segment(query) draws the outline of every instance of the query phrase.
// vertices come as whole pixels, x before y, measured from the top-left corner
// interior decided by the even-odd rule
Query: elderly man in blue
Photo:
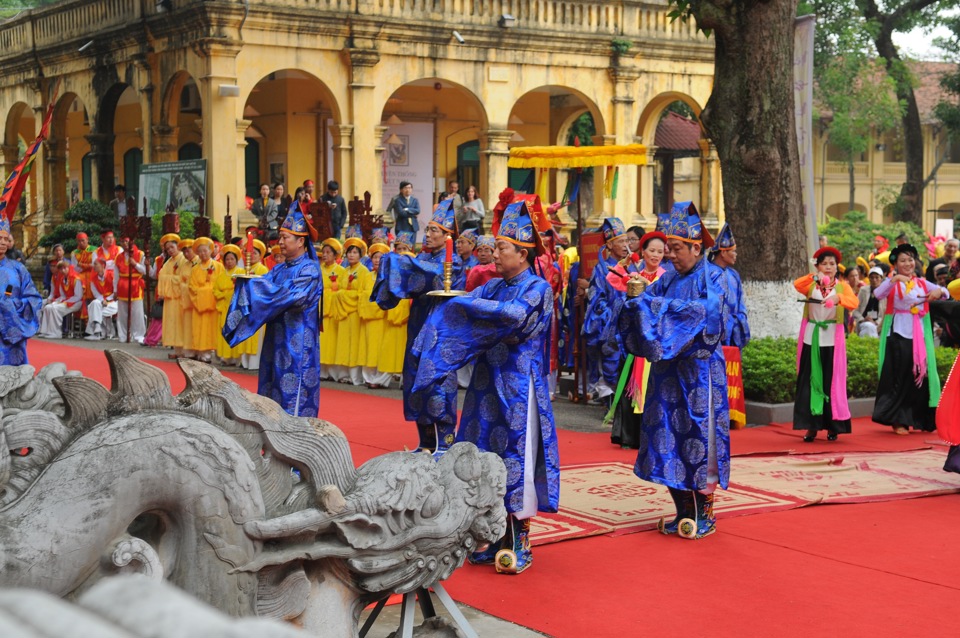
[[[724,330],[721,345],[743,349],[750,340],[750,333],[741,281],[739,274],[732,266],[736,265],[737,257],[736,242],[729,224],[725,223],[718,234],[711,256],[714,264],[723,270],[725,276],[723,280],[724,296],[723,316]]]
[[[388,253],[382,257],[370,299],[386,310],[396,307],[402,299],[412,299],[407,331],[408,337],[402,372],[404,415],[405,419],[416,423],[419,436],[418,451],[443,452],[454,443],[456,424],[457,381],[455,369],[446,376],[440,389],[430,397],[413,389],[420,359],[410,351],[414,342],[431,313],[443,302],[440,298],[426,295],[430,291],[444,289],[443,272],[447,237],[453,239],[457,233],[452,200],[445,200],[438,205],[424,231],[423,252],[415,256],[398,252]],[[461,259],[451,249],[452,271],[452,288],[463,290],[465,281]]]
[[[26,268],[20,263],[6,256],[14,244],[8,219],[0,211],[0,365],[24,365],[28,363],[26,348],[26,341],[38,331],[42,298],[36,289]]]
[[[725,364],[720,341],[723,333],[721,309],[723,304],[722,270],[709,264],[701,253],[714,243],[691,202],[676,203],[662,227],[675,270],[664,274],[641,294],[627,299],[619,316],[619,328],[624,345],[628,352],[645,358],[651,365],[635,472],[642,479],[667,486],[677,508],[677,517],[669,523],[661,519],[659,527],[661,532],[691,539],[701,538],[714,532],[713,493],[718,483],[726,490],[729,477],[729,419]]]
[[[495,219],[493,231],[496,238],[495,263],[502,278],[492,279],[466,296],[449,300],[430,316],[412,349],[422,359],[413,389],[431,395],[444,384],[449,373],[474,360],[476,364],[466,396],[457,440],[473,442],[481,449],[500,455],[507,469],[506,509],[509,514],[507,533],[501,542],[471,556],[471,563],[494,563],[498,572],[514,574],[522,572],[532,564],[529,536],[530,519],[538,511],[557,512],[559,499],[559,459],[556,433],[547,383],[549,361],[545,355],[552,320],[553,294],[550,285],[532,271],[536,251],[542,250],[543,245],[523,202],[507,205],[500,228]]]
[[[261,326],[266,325],[258,384],[258,394],[274,399],[288,414],[317,418],[319,410],[319,304],[322,294],[322,282],[319,265],[312,241],[316,241],[317,233],[297,207],[292,207],[279,230],[279,242],[285,261],[261,277],[251,278],[237,277],[234,293],[223,329],[223,338],[233,347],[254,335]]]
[[[610,348],[609,328],[615,321],[623,293],[616,290],[606,279],[611,269],[621,262],[628,272],[637,272],[637,268],[628,261],[630,254],[628,236],[623,223],[618,217],[605,218],[601,227],[606,244],[593,271],[588,292],[582,332],[585,348],[592,360],[588,365],[588,381],[596,398],[601,399],[612,394],[618,380],[622,354],[613,341],[615,347]]]

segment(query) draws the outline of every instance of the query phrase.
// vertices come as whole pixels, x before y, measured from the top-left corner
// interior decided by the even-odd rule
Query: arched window
[[[178,152],[178,160],[193,160],[202,158],[202,150],[199,144],[190,142],[181,146]]]

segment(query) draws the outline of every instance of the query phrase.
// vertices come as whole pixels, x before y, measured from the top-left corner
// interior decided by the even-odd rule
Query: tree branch
[[[923,182],[921,186],[921,192],[926,188],[933,179],[935,179],[937,173],[940,167],[945,163],[948,158],[948,153],[944,153],[937,162],[932,169],[928,176]]]

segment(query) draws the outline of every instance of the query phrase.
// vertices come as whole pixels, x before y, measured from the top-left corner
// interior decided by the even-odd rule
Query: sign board
[[[583,252],[580,258],[580,278],[590,279],[594,268],[598,264],[600,251],[604,248],[605,244],[604,235],[600,232],[584,233],[581,243]]]
[[[206,159],[190,160],[142,165],[139,180],[139,193],[141,198],[146,198],[149,216],[163,212],[168,204],[172,204],[179,211],[199,212],[199,198],[206,198]]]

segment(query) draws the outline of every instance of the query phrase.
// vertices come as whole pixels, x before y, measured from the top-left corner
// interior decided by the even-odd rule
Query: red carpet
[[[536,547],[534,568],[516,578],[496,575],[491,567],[466,566],[455,573],[446,587],[456,599],[492,614],[554,636],[643,636],[667,634],[729,636],[873,636],[940,635],[954,624],[960,589],[953,578],[960,568],[955,545],[956,530],[960,528],[960,495],[853,505],[825,505],[720,520],[717,534],[696,543],[653,533],[597,536]],[[412,428],[404,422],[397,399],[356,394],[325,383],[321,390],[321,415],[346,431],[357,463],[414,442]],[[936,435],[918,433],[898,437],[867,419],[856,419],[853,433],[835,442],[804,443],[786,424],[734,431],[731,436],[734,455],[834,452],[902,451],[930,447]],[[607,433],[590,434],[558,431],[563,466],[591,463],[633,463],[636,453],[611,446]],[[37,367],[59,360],[108,385],[110,376],[102,352],[34,339],[28,348],[32,364]],[[177,393],[184,385],[175,363],[159,362]],[[225,373],[246,388],[255,389],[256,379],[252,375]]]

